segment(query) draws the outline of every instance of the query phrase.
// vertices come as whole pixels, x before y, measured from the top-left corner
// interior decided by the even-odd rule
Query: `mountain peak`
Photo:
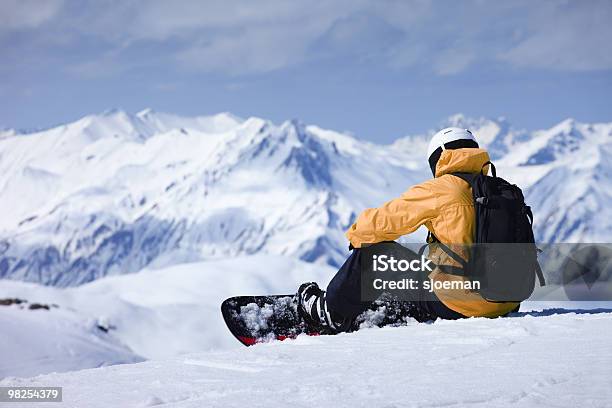
[[[464,114],[460,113],[456,113],[452,115],[451,115],[446,119],[446,123],[453,124],[457,124],[472,120],[473,119],[468,119]]]
[[[299,133],[299,132],[303,132],[306,127],[304,123],[300,120],[296,118],[293,118],[293,119],[283,122],[280,127],[284,130],[294,130]]]
[[[244,122],[244,119],[232,113],[227,111],[223,111],[213,115],[211,116],[214,117],[221,118],[234,121],[238,123]]]
[[[128,116],[129,114],[125,111],[124,110],[119,108],[113,107],[102,112],[99,116],[106,117],[114,116],[119,115],[124,115]]]
[[[457,113],[450,116],[445,120],[441,123],[440,128],[451,127],[455,127],[466,128],[472,130],[475,128],[483,128],[483,127],[495,125],[499,127],[510,127],[510,125],[507,121],[505,117],[499,117],[495,119],[488,118],[483,116],[477,118],[469,117],[461,113]]]
[[[145,117],[149,115],[155,114],[156,112],[155,110],[149,107],[146,108],[136,113],[136,116],[139,117]]]
[[[559,132],[570,133],[572,130],[576,128],[577,123],[575,119],[570,117],[564,120],[563,120],[556,125],[551,128],[551,131],[555,132]]]

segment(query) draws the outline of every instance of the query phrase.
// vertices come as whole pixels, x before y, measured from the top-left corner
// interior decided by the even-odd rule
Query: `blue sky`
[[[459,111],[469,116],[507,117],[512,124],[530,129],[548,127],[569,116],[582,121],[612,121],[612,1],[496,1],[490,0],[438,1],[286,0],[232,1],[123,1],[1,0],[0,5],[0,126],[26,128],[45,127],[118,106],[132,113],[146,108],[190,115],[229,111],[243,117],[254,115],[278,122],[295,117],[328,128],[350,131],[360,137],[381,142],[434,127],[446,117]]]

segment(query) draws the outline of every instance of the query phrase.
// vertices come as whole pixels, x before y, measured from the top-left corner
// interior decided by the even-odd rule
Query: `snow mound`
[[[84,318],[71,310],[52,307],[47,310],[43,308],[34,310],[12,306],[0,306],[0,355],[0,378],[8,376],[20,376],[27,377],[43,373],[69,371],[110,365],[143,361],[143,359],[120,342],[108,329],[104,321]]]
[[[78,287],[60,288],[8,280],[0,280],[0,298],[20,298],[60,306],[44,314],[35,315],[41,318],[56,318],[51,327],[62,325],[69,327],[86,322],[103,322],[103,326],[110,327],[109,335],[121,342],[131,352],[145,358],[165,358],[186,353],[237,348],[239,344],[230,334],[221,316],[220,305],[226,298],[238,295],[292,294],[300,284],[307,281],[317,281],[323,284],[333,276],[334,270],[330,266],[313,264],[286,257],[267,255],[257,255],[231,259],[188,263],[157,269],[147,269],[135,274],[107,277]],[[11,348],[0,347],[0,361],[28,352],[46,353],[44,346],[34,343],[11,342]],[[36,332],[37,320],[27,323],[19,321],[0,332],[0,336],[18,337],[22,332],[25,337]],[[26,374],[34,375],[54,370],[63,370],[63,366],[56,359],[45,364],[41,364],[37,372],[34,364]],[[86,357],[82,365],[73,365],[72,369],[93,367]],[[16,375],[20,373],[16,364],[14,372],[7,366],[5,375]],[[34,316],[36,311],[17,311],[22,316]],[[127,361],[119,359],[108,359],[109,363]],[[47,320],[40,320],[41,324],[52,324]],[[254,314],[253,325],[258,322]]]

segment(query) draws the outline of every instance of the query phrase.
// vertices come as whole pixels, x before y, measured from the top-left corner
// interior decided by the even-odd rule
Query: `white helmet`
[[[469,130],[455,127],[448,127],[437,132],[432,138],[429,143],[427,151],[427,158],[429,159],[434,152],[440,147],[444,150],[446,150],[444,145],[447,143],[462,139],[467,140],[471,140],[477,143],[475,138]]]

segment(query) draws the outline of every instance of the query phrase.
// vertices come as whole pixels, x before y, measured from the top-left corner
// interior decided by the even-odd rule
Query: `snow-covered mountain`
[[[7,137],[1,141],[0,180],[2,217],[0,224],[3,239],[0,249],[0,276],[62,286],[83,283],[105,275],[138,271],[152,261],[162,262],[263,252],[291,255],[304,260],[338,264],[347,252],[343,232],[362,208],[379,204],[383,197],[392,197],[424,176],[406,155],[393,152],[387,147],[361,142],[344,135],[291,121],[278,126],[261,119],[240,120],[227,114],[197,118],[184,118],[144,111],[132,116],[120,111],[111,111],[39,133]]]
[[[518,168],[533,172],[528,177],[534,180],[525,197],[537,211],[538,220],[537,239],[546,242],[609,242],[612,238],[612,158],[612,124],[584,124],[568,119],[549,129],[534,132],[532,138],[514,148],[513,153],[505,156],[502,163],[512,169]]]
[[[459,114],[451,116],[437,127],[457,126],[471,129],[481,144],[487,148],[498,170],[498,175],[520,186],[524,190],[527,202],[534,210],[536,240],[540,242],[609,242],[612,238],[612,208],[609,204],[612,200],[612,123],[585,124],[568,118],[549,129],[532,131],[514,128],[505,118],[491,119],[484,118],[474,119]],[[394,146],[407,151],[413,146],[423,147],[435,129],[424,135],[408,136],[395,142]]]
[[[336,265],[342,262],[347,252],[343,232],[363,208],[376,206],[430,176],[424,155],[428,134],[404,137],[391,145],[376,145],[341,133],[306,125],[294,120],[277,125],[259,118],[241,119],[226,113],[213,116],[183,117],[146,110],[133,115],[116,109],[50,129],[28,133],[4,130],[0,136],[0,277],[66,287],[88,282],[103,276],[136,272],[148,265],[155,267],[193,260],[262,253],[285,255],[307,261]],[[610,154],[612,150],[612,124],[581,124],[569,119],[547,130],[530,132],[514,128],[504,119],[470,119],[457,114],[443,123],[471,128],[499,165],[500,175],[526,188],[527,197],[536,212],[536,232],[539,239],[547,242],[608,241],[612,234]],[[417,234],[409,240],[420,241],[424,234]]]
[[[403,150],[414,150],[415,148],[422,152],[426,152],[426,147],[432,135],[440,129],[447,127],[457,127],[470,129],[477,137],[480,144],[486,146],[492,159],[495,160],[502,158],[507,154],[512,146],[530,139],[530,134],[525,130],[513,128],[506,118],[501,117],[496,119],[490,119],[482,117],[477,119],[467,117],[461,114],[455,114],[438,124],[435,128],[430,130],[424,134],[410,135],[406,136],[395,141],[393,145]]]

